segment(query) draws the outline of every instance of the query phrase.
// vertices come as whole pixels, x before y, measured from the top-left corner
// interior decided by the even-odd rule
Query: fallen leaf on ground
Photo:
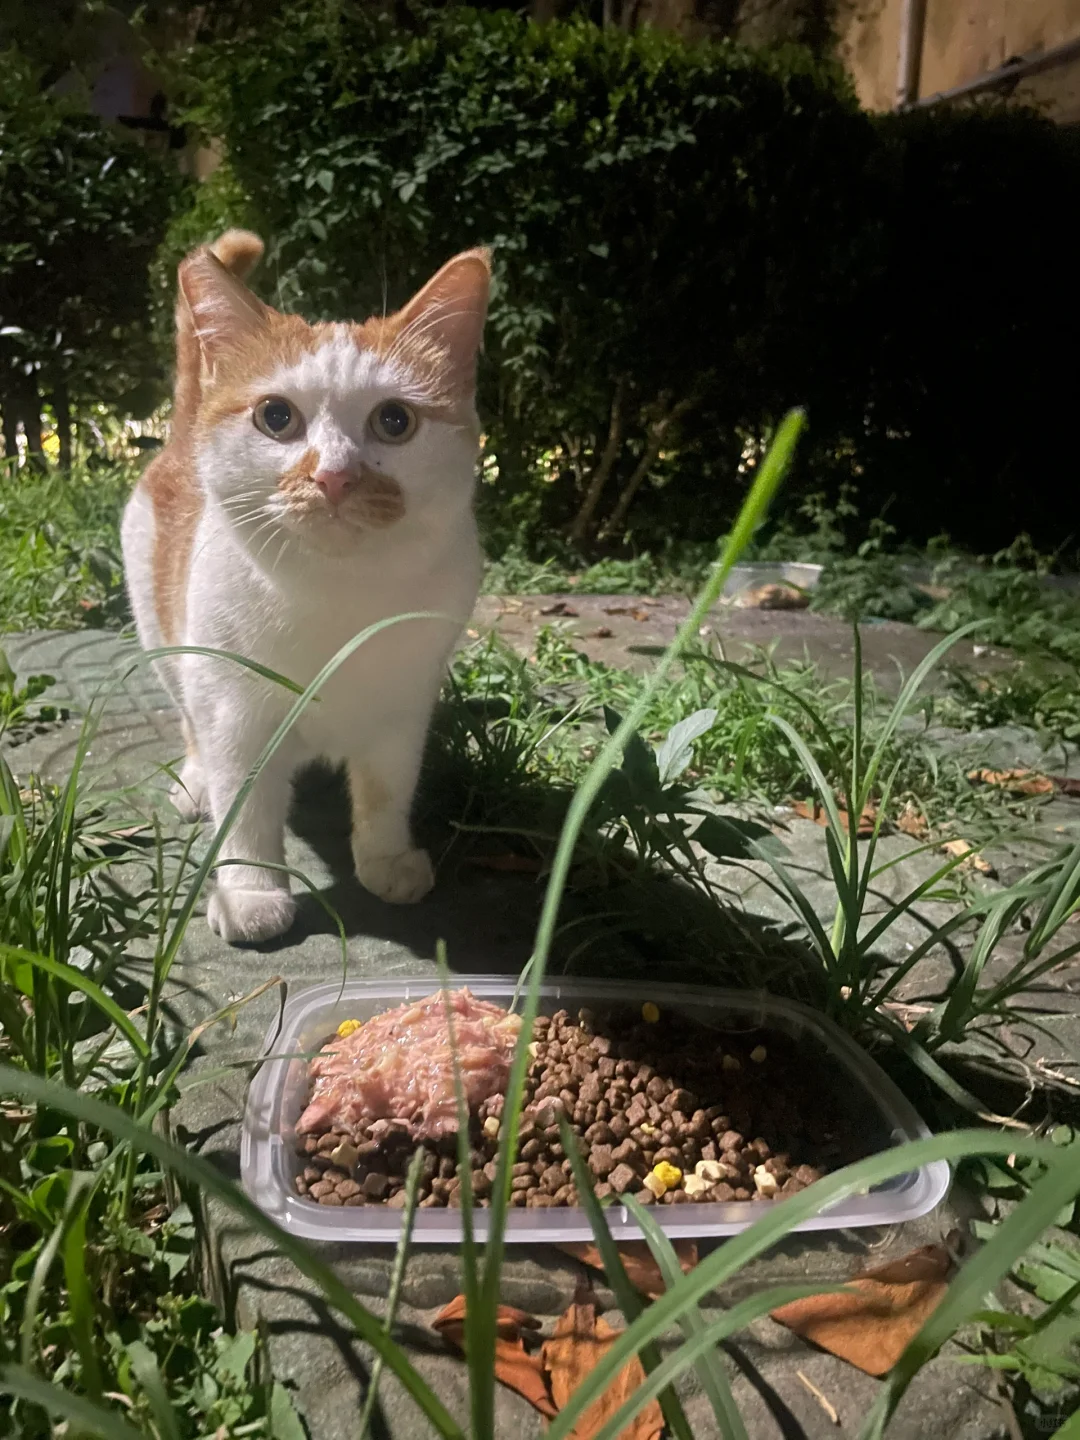
[[[538,874],[542,868],[541,859],[510,852],[501,854],[468,856],[465,863],[481,868],[502,872],[512,872]]]
[[[945,1295],[952,1261],[944,1246],[926,1246],[890,1263],[857,1274],[848,1283],[848,1291],[807,1297],[773,1311],[772,1317],[796,1334],[873,1376],[883,1376],[893,1367],[908,1344]]]
[[[561,1317],[551,1338],[545,1342],[542,1350],[543,1362],[548,1374],[555,1405],[561,1410],[578,1387],[605,1356],[619,1334],[598,1317],[592,1303],[574,1303]],[[615,1378],[601,1397],[585,1411],[570,1434],[569,1440],[592,1440],[629,1397],[643,1384],[645,1377],[640,1361],[635,1355]],[[651,1400],[620,1434],[619,1440],[658,1440],[663,1430],[663,1417],[657,1400]]]
[[[920,840],[928,837],[929,827],[925,818],[921,812],[909,802],[897,818],[896,823],[896,828],[903,833]]]
[[[828,823],[827,814],[823,806],[816,801],[793,801],[789,802],[795,813],[825,827]],[[876,806],[867,805],[860,816],[857,834],[859,838],[866,838],[873,834],[877,816]],[[845,809],[839,808],[840,822],[846,833],[849,829],[849,815]]]
[[[967,778],[974,783],[981,783],[1007,790],[1011,793],[1032,796],[1054,793],[1054,782],[1051,778],[1029,769],[1018,768],[1001,770],[982,768],[969,772]]]
[[[601,626],[591,633],[589,638],[595,638],[599,639],[610,638],[613,636],[613,632],[609,627]]]
[[[543,616],[554,616],[577,617],[579,612],[573,608],[564,601],[558,601],[551,605],[540,609],[539,613]]]
[[[973,869],[992,878],[996,873],[992,865],[974,850],[968,841],[961,839],[954,839],[944,843],[940,848],[945,852],[954,857],[963,857],[963,865],[959,868]]]
[[[557,1412],[547,1385],[541,1353],[527,1353],[521,1332],[539,1330],[539,1321],[526,1312],[501,1304],[497,1310],[494,1373],[499,1382],[516,1391],[548,1419],[554,1418]],[[465,1297],[459,1295],[444,1308],[432,1323],[434,1328],[452,1348],[464,1353]]]
[[[627,1242],[618,1246],[618,1252],[633,1288],[650,1299],[656,1299],[666,1291],[659,1267],[645,1242]],[[590,1242],[560,1244],[558,1248],[589,1267],[602,1271],[605,1267],[598,1248]],[[674,1240],[673,1244],[683,1273],[687,1273],[696,1266],[698,1259],[697,1245],[694,1241]]]

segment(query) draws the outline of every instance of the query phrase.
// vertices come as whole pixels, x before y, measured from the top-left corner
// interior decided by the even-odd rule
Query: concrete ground
[[[348,877],[345,823],[332,781],[308,786],[297,809],[287,854],[340,910],[348,935],[348,973],[358,977],[431,976],[437,940],[447,941],[451,964],[458,971],[516,974],[529,953],[541,890],[534,877],[459,867],[441,875],[434,894],[415,909],[394,909],[370,898]],[[352,1436],[371,1357],[344,1332],[299,1274],[220,1207],[209,1207],[214,1245],[207,1272],[219,1295],[236,1304],[243,1321],[260,1315],[267,1324],[275,1372],[294,1385],[313,1440]],[[742,1335],[728,1356],[734,1389],[752,1439],[857,1435],[879,1383],[805,1344],[766,1318]],[[177,1026],[185,1028],[279,976],[291,991],[341,975],[340,947],[317,903],[305,901],[293,933],[263,950],[234,950],[217,940],[199,915],[188,932],[170,1002]],[[144,665],[116,684],[90,748],[89,768],[102,785],[147,786],[151,804],[164,782],[159,767],[182,750],[176,718]],[[743,1288],[791,1280],[843,1280],[859,1265],[941,1239],[971,1213],[971,1201],[957,1191],[935,1213],[903,1226],[794,1238],[739,1278]],[[921,1371],[889,1433],[901,1440],[988,1440],[1011,1433],[991,1373],[957,1365],[949,1349]],[[465,1366],[445,1351],[427,1323],[461,1288],[459,1254],[451,1249],[416,1251],[409,1263],[400,1318],[402,1336],[416,1364],[455,1415],[467,1418]],[[54,697],[85,710],[110,676],[122,674],[135,650],[112,633],[8,636],[4,648],[19,674],[46,672],[58,677]],[[584,633],[609,628],[614,634],[584,641],[596,658],[637,666],[671,637],[682,602],[575,596],[561,601],[579,613],[560,617]],[[188,1089],[173,1118],[178,1135],[236,1177],[247,1072],[235,1068],[230,1076]],[[612,1307],[602,1281],[550,1246],[514,1249],[506,1265],[503,1300],[533,1312],[549,1329],[582,1284],[593,1284],[602,1308]],[[779,639],[781,654],[801,654],[804,647],[836,673],[844,673],[846,626],[805,612],[724,612],[717,619],[725,640],[745,643]],[[204,1035],[196,1070],[258,1055],[279,999],[275,988]],[[322,1253],[377,1314],[387,1293],[392,1255],[385,1246],[341,1246]],[[61,777],[70,765],[79,726],[72,720],[26,737],[8,756],[14,769]],[[524,650],[561,596],[481,602],[474,625],[478,632],[491,624]],[[867,630],[866,660],[884,679],[926,652],[933,638],[891,624]],[[824,909],[829,899],[822,830],[809,822],[788,818],[785,838]],[[404,1440],[428,1434],[424,1421],[394,1383],[384,1380],[378,1434]],[[731,904],[765,921],[778,918],[767,887],[725,866],[715,877],[732,888]],[[1078,978],[1071,970],[1052,988],[1064,1025],[1054,1064],[1075,1053]],[[539,1436],[543,1422],[524,1402],[499,1386],[498,1435]],[[690,1379],[683,1392],[697,1438],[716,1433],[706,1400]],[[921,875],[924,859],[897,866],[882,884],[889,894]],[[915,917],[889,939],[898,954],[922,932]],[[1075,801],[1064,805],[1055,823],[1072,829]],[[835,1425],[813,1390],[824,1395],[840,1417]],[[1011,754],[1031,740],[1021,734],[1004,743]],[[935,984],[934,973],[920,977],[924,992]]]

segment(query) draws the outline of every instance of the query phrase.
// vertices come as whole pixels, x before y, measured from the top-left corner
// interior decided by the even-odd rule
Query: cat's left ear
[[[444,354],[447,367],[446,379],[454,389],[463,394],[471,392],[475,385],[476,364],[486,318],[491,278],[491,252],[484,247],[463,252],[446,263],[436,274],[392,319],[395,334],[403,338],[408,330],[420,340],[434,343]]]

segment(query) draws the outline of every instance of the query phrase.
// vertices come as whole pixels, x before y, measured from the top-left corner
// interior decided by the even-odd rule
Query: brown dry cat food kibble
[[[646,1022],[639,1010],[562,1012],[536,1021],[519,1130],[518,1157],[510,1172],[512,1207],[565,1207],[579,1204],[559,1127],[560,1115],[570,1124],[598,1197],[630,1195],[647,1205],[763,1203],[797,1193],[830,1171],[875,1149],[865,1122],[849,1112],[850,1084],[818,1051],[778,1031],[751,1030],[732,1036],[656,1006],[658,1017]],[[333,1206],[406,1205],[404,1179],[414,1147],[425,1152],[417,1200],[422,1208],[461,1207],[456,1135],[421,1139],[412,1134],[409,1121],[360,1122],[298,1139],[297,1193],[313,1202]],[[469,1167],[474,1204],[488,1207],[496,1176],[504,1095],[495,1093],[480,1101],[470,1119]]]

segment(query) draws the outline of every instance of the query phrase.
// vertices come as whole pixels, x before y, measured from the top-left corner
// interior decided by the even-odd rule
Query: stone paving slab
[[[678,596],[649,597],[590,595],[570,593],[505,597],[481,596],[470,628],[478,635],[492,629],[516,648],[529,652],[541,627],[554,625],[593,660],[641,673],[648,668],[669,643],[689,611],[690,601]],[[852,625],[837,617],[804,610],[739,609],[723,601],[714,608],[702,630],[702,638],[716,637],[730,660],[744,661],[760,647],[773,647],[776,662],[813,660],[827,679],[850,677],[853,657]],[[902,675],[910,674],[940,640],[940,635],[897,622],[881,621],[862,625],[863,664],[887,690],[896,691]],[[950,653],[951,663],[981,670],[1003,669],[1013,662],[1006,651],[962,640]]]
[[[540,891],[533,879],[464,870],[445,875],[429,900],[407,911],[380,904],[347,879],[345,821],[334,805],[332,781],[308,790],[308,840],[291,834],[287,858],[305,870],[341,911],[348,931],[348,972],[352,976],[431,975],[436,940],[446,938],[455,968],[516,974],[529,951]],[[215,1289],[248,1319],[260,1314],[269,1324],[274,1370],[295,1385],[314,1440],[351,1436],[371,1356],[337,1331],[307,1283],[216,1205],[208,1207],[215,1246],[206,1261]],[[878,1384],[828,1355],[817,1354],[770,1321],[762,1320],[740,1339],[732,1357],[733,1382],[754,1440],[856,1434]],[[340,946],[317,905],[309,903],[293,933],[263,950],[235,950],[220,942],[197,916],[185,944],[168,1004],[177,1026],[188,1027],[278,976],[294,989],[341,974]],[[712,1306],[769,1283],[844,1279],[857,1266],[942,1238],[968,1211],[964,1195],[955,1193],[948,1205],[916,1224],[827,1236],[796,1237],[738,1277],[738,1285],[711,1299]],[[159,767],[180,753],[177,723],[147,669],[138,668],[116,689],[91,746],[88,768],[107,785],[148,782],[149,803],[155,803],[165,781]],[[891,1433],[903,1440],[920,1440],[928,1434],[982,1440],[1008,1433],[988,1376],[958,1368],[945,1356],[921,1372]],[[408,1266],[401,1323],[412,1358],[451,1409],[466,1417],[464,1367],[433,1343],[425,1322],[461,1289],[460,1257],[454,1250],[418,1250]],[[56,697],[85,710],[104,681],[135,656],[130,643],[110,634],[22,636],[4,643],[19,673],[48,671],[58,677]],[[230,1075],[188,1087],[174,1117],[178,1133],[235,1178],[247,1071],[235,1068]],[[587,1273],[552,1248],[513,1249],[506,1267],[503,1299],[535,1313],[550,1328]],[[204,1071],[259,1055],[278,1000],[273,990],[236,1010],[235,1023],[208,1031],[186,1085]],[[385,1246],[321,1247],[342,1276],[378,1314],[386,1294],[392,1257]],[[60,777],[74,754],[78,723],[72,720],[29,738],[11,756],[14,766]],[[429,1433],[417,1413],[392,1382],[385,1382],[381,1434],[403,1440]],[[497,1434],[539,1435],[542,1425],[533,1411],[500,1386]],[[791,832],[805,868],[825,875],[820,827],[796,821]],[[684,1394],[698,1438],[716,1433],[704,1400],[690,1379]],[[800,1378],[799,1371],[827,1396],[842,1418],[837,1429]],[[768,904],[748,889],[744,903],[764,913]],[[611,1305],[602,1283],[595,1281],[601,1304]]]

